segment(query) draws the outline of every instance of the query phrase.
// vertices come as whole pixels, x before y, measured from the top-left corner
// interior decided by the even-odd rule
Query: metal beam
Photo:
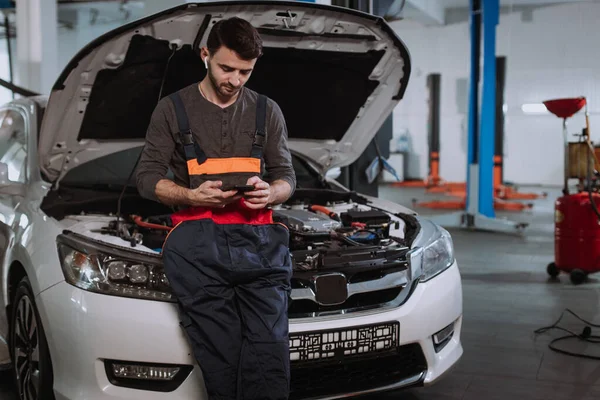
[[[471,8],[471,72],[470,91],[467,190],[466,210],[448,214],[440,214],[430,217],[432,221],[447,228],[454,228],[458,227],[508,233],[522,233],[528,224],[496,218],[494,214],[493,171],[496,87],[496,58],[495,54],[496,28],[499,21],[498,14],[499,0],[470,0]],[[480,45],[483,36],[483,88],[481,98],[479,95]],[[483,32],[479,29],[483,21]]]
[[[44,94],[49,93],[58,73],[58,56],[57,5],[56,0],[20,0],[16,3],[17,43],[17,81],[19,85]]]
[[[494,206],[493,165],[495,135],[496,109],[495,105],[496,99],[496,32],[499,21],[499,7],[498,0],[483,0],[483,85],[481,105],[479,152],[479,212],[483,215],[490,218],[495,217]]]
[[[480,71],[481,35],[481,0],[470,0],[470,33],[471,37],[470,44],[470,80],[468,134],[467,169],[467,186],[466,209],[470,214],[474,214],[478,212],[478,195],[477,191],[479,162],[479,110],[480,106],[479,93]]]

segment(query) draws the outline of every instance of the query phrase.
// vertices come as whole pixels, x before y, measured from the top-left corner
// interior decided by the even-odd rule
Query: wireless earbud
[[[208,69],[208,57],[209,56],[205,57],[204,62],[206,69]]]

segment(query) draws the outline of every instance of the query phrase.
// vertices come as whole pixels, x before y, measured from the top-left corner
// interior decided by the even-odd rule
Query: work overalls
[[[208,208],[194,207],[172,214],[173,227],[164,243],[163,256],[165,272],[175,295],[180,304],[182,325],[187,333],[196,359],[202,371],[209,399],[287,399],[289,390],[288,298],[292,271],[289,247],[289,232],[285,226],[273,222],[271,209],[251,210],[240,202],[221,208]],[[259,96],[256,118],[256,135],[248,156],[240,154],[233,158],[207,158],[193,137],[185,109],[180,96],[176,93],[169,97],[174,104],[181,137],[187,160],[191,188],[195,188],[207,180],[221,180],[224,186],[236,184],[245,185],[249,177],[261,174],[263,144],[265,140],[266,98]]]

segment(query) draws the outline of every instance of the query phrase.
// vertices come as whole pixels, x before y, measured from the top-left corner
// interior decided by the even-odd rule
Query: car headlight
[[[162,265],[160,258],[143,252],[116,248],[72,233],[58,235],[57,242],[58,251],[63,272],[67,282],[83,290],[110,295],[172,302],[176,301],[173,295]]]
[[[454,262],[454,256],[453,243],[450,234],[444,228],[439,228],[438,235],[434,237],[432,242],[423,248],[422,269],[421,282],[425,282],[433,278],[451,266]]]

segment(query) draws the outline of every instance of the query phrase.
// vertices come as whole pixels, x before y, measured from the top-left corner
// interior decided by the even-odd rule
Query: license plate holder
[[[339,361],[350,358],[375,355],[379,353],[388,353],[397,349],[399,345],[400,324],[396,321],[375,324],[316,331],[290,333],[290,363],[304,363],[331,361]]]

